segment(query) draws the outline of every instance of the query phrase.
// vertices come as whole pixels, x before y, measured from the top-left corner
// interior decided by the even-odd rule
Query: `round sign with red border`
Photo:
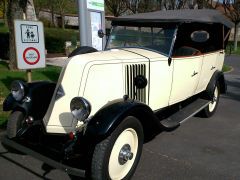
[[[25,49],[23,53],[23,58],[26,63],[30,65],[34,65],[38,63],[40,59],[40,54],[38,50],[36,48],[32,47],[29,47]]]

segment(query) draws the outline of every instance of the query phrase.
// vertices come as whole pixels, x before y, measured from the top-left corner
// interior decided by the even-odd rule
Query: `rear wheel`
[[[205,108],[201,111],[201,116],[204,117],[211,117],[215,112],[217,108],[219,100],[220,93],[220,89],[218,84],[216,84],[215,87],[214,92],[211,103]]]
[[[141,124],[136,118],[132,117],[126,117],[123,121],[113,132],[110,136],[101,142],[96,145],[93,155],[91,169],[92,175],[92,179],[96,180],[119,179],[130,179],[134,173],[140,158],[142,150],[143,142],[143,129]]]
[[[16,137],[17,133],[21,128],[25,117],[24,113],[20,111],[13,111],[10,115],[8,119],[7,126],[7,134],[8,138],[12,138]]]

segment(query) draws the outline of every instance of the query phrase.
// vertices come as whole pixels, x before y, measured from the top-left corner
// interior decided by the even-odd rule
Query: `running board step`
[[[192,117],[203,109],[207,106],[208,106],[211,101],[202,99],[198,98],[200,99],[198,99],[180,110],[174,114],[165,119],[160,122],[164,127],[169,128],[174,128],[180,125],[180,123],[181,123],[187,120]]]

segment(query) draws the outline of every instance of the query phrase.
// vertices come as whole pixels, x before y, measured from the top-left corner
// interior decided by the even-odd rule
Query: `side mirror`
[[[102,29],[99,29],[98,32],[98,36],[99,38],[103,38],[105,34],[104,33]]]

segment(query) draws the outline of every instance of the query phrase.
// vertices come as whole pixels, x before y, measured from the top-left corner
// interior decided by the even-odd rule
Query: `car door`
[[[172,58],[173,68],[173,78],[171,92],[169,103],[169,105],[171,105],[184,100],[190,97],[195,94],[196,89],[198,85],[200,74],[202,64],[203,56],[204,55],[198,55],[196,56],[192,56],[178,57]]]
[[[149,106],[154,110],[155,110],[168,106],[171,90],[172,81],[173,69],[173,64],[169,65],[168,62],[168,58],[163,56],[155,58],[151,58],[150,63],[150,87]]]
[[[222,61],[223,57],[222,52],[218,51],[220,52],[215,51],[215,52],[208,53],[204,54],[202,68],[202,70],[200,74],[200,78],[199,83],[197,88],[196,93],[198,93],[206,89],[207,86],[214,72],[218,69],[218,65],[216,61],[219,60],[220,64],[222,64],[223,60]]]

